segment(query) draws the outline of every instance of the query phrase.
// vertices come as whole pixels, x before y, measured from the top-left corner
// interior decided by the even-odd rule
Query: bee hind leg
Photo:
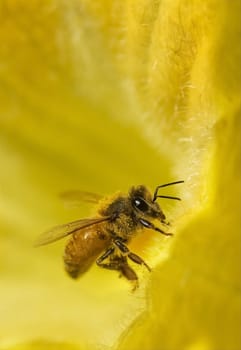
[[[121,252],[127,255],[129,259],[130,259],[134,262],[140,265],[144,265],[148,270],[149,271],[151,271],[151,269],[142,258],[135,254],[131,252],[125,244],[120,240],[116,239],[114,242],[117,247],[118,247]]]
[[[97,265],[103,268],[111,270],[115,270],[120,272],[120,277],[124,277],[128,280],[133,283],[133,286],[132,291],[136,290],[139,286],[138,281],[138,277],[134,270],[128,265],[127,260],[125,256],[120,256],[113,254],[113,253],[115,249],[113,246],[112,248],[108,249],[105,253],[96,260]],[[107,263],[103,262],[106,258],[110,257],[110,261]]]
[[[116,248],[112,247],[108,249],[107,249],[103,255],[101,256],[96,260],[96,264],[100,267],[113,270],[118,270],[118,268],[116,268],[117,264],[116,262],[104,263],[102,262],[112,255],[115,249]]]
[[[111,270],[115,270],[119,271],[121,270],[120,267],[123,263],[123,259],[121,259],[121,257],[116,256],[113,254],[116,248],[112,247],[108,249],[107,249],[104,254],[99,257],[96,261],[96,264],[101,267],[105,269]],[[106,260],[106,259],[110,257],[110,261],[106,263],[102,261]]]
[[[134,292],[139,286],[138,277],[134,270],[129,266],[127,262],[123,264],[120,264],[120,268],[121,276],[123,276],[133,284],[133,286],[132,291]]]

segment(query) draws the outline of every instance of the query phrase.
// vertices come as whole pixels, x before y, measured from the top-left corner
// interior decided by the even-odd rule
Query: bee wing
[[[35,242],[34,246],[36,247],[49,244],[67,236],[77,231],[94,225],[102,222],[107,221],[111,218],[109,217],[101,217],[99,218],[90,218],[77,220],[66,224],[56,226],[40,235]]]
[[[94,204],[98,203],[102,198],[102,196],[98,194],[85,191],[77,190],[72,190],[68,191],[60,193],[60,196],[64,201],[74,205],[78,204],[82,202],[88,202]]]

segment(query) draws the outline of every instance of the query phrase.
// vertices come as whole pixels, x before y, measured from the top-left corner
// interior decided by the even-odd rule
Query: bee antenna
[[[153,198],[153,202],[155,202],[157,198],[164,198],[168,199],[181,200],[179,197],[166,196],[158,195],[158,191],[160,187],[161,188],[177,184],[184,183],[184,181],[182,180],[178,181],[177,181],[161,185],[157,186],[155,190]]]
[[[182,198],[170,196],[158,195],[157,194],[156,198],[163,198],[168,199],[179,200],[180,202],[181,199]]]

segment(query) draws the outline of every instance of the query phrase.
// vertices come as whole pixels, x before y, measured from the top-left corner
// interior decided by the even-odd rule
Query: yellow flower
[[[240,346],[240,148],[240,6],[239,1],[197,0],[148,1],[92,0],[41,0],[25,1],[3,0],[0,5],[0,268],[1,275],[0,300],[0,350],[82,349],[177,350],[239,350]],[[78,281],[72,281],[64,273],[61,259],[64,241],[38,249],[32,248],[32,243],[38,234],[52,225],[88,216],[92,208],[86,207],[66,210],[59,201],[58,192],[78,188],[103,194],[127,190],[131,185],[144,183],[153,190],[157,184],[184,179],[185,183],[167,193],[182,196],[182,203],[160,202],[163,210],[172,223],[174,237],[168,238],[146,231],[133,241],[131,249],[141,255],[154,269],[151,274],[137,267],[141,288],[132,294],[129,284],[110,271],[104,271],[95,266]]]

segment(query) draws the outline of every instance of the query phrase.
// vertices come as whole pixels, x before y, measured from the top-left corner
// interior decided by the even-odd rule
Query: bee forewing
[[[111,218],[109,217],[101,217],[99,218],[90,218],[77,220],[66,224],[56,226],[40,235],[35,242],[34,245],[36,247],[49,244],[67,236],[77,231],[88,227],[102,222],[107,221]]]
[[[88,202],[94,204],[98,203],[102,198],[102,196],[101,195],[85,191],[75,190],[70,190],[72,191],[68,191],[60,193],[60,197],[67,203],[77,205],[75,204],[79,204],[82,202]]]

